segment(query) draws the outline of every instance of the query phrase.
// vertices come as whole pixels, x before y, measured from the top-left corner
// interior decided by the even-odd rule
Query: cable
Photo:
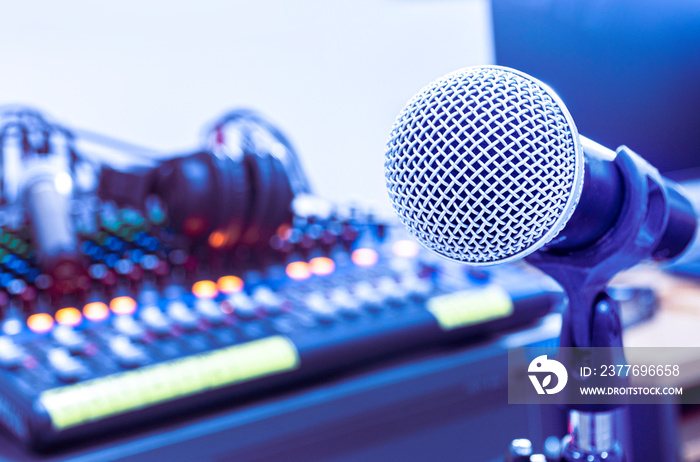
[[[159,158],[165,157],[165,154],[159,151],[116,139],[112,137],[83,129],[73,129],[73,131],[78,138],[86,141],[91,142],[107,147],[113,148],[128,156],[142,160],[146,159],[153,160]]]
[[[59,136],[64,140],[67,160],[71,176],[75,176],[77,162],[84,162],[95,169],[91,162],[79,154],[75,147],[75,136],[73,132],[64,126],[48,121],[41,112],[33,108],[17,105],[0,106],[0,168],[0,203],[7,203],[6,175],[13,172],[6,172],[6,167],[4,147],[7,140],[14,136],[18,136],[21,143],[21,157],[25,158],[33,154],[40,156],[48,156],[52,151],[51,137]]]

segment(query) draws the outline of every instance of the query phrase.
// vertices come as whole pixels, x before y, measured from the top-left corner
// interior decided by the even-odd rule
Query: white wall
[[[161,150],[187,151],[196,145],[202,126],[227,109],[243,105],[261,110],[275,120],[294,142],[318,193],[341,202],[355,197],[385,205],[388,201],[383,186],[382,159],[385,142],[395,115],[412,95],[431,80],[457,68],[494,61],[488,0],[442,1],[409,0],[191,1],[172,0],[164,1],[125,0],[117,1],[72,0],[4,2],[0,19],[0,103],[27,103],[44,110],[59,121]]]

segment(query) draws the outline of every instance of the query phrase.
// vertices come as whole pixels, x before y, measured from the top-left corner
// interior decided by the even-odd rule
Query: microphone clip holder
[[[588,348],[593,347],[611,347],[610,365],[624,363],[624,358],[614,352],[619,352],[622,346],[622,327],[619,304],[606,293],[610,281],[617,273],[653,256],[663,238],[669,219],[669,193],[658,171],[626,147],[618,148],[616,158],[612,161],[621,173],[624,200],[614,226],[592,245],[576,250],[562,251],[555,246],[545,247],[525,258],[528,262],[549,275],[561,285],[568,297],[568,305],[563,314],[560,347]],[[595,404],[583,405],[572,405],[569,416],[569,429],[573,432],[566,437],[565,460],[624,460],[619,444],[612,438],[598,438],[607,441],[605,448],[581,441],[581,436],[601,429],[595,427],[596,423],[618,414],[612,411],[619,406]],[[604,426],[607,432],[611,432],[615,422],[608,422]],[[580,422],[587,422],[588,428],[579,432]],[[575,453],[586,454],[584,458],[573,457]],[[572,373],[574,382],[582,380]],[[601,453],[606,454],[604,459],[600,458]]]

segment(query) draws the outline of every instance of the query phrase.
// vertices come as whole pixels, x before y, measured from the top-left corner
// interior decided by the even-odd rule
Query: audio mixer
[[[241,399],[410,350],[489,335],[530,324],[558,306],[563,296],[550,280],[521,264],[479,269],[437,259],[397,228],[360,209],[301,212],[298,181],[281,174],[290,170],[244,140],[236,142],[242,153],[234,164],[212,149],[165,161],[154,167],[126,172],[102,166],[96,185],[78,191],[80,156],[70,147],[66,171],[75,186],[62,194],[60,173],[41,167],[57,156],[42,137],[31,138],[34,121],[13,115],[23,148],[20,162],[28,172],[12,200],[5,180],[5,198],[0,209],[0,424],[22,444],[39,449],[213,405]],[[231,189],[223,200],[205,190],[239,174],[247,186]],[[214,130],[216,143],[223,144],[223,131]],[[200,197],[189,210],[187,200],[192,196]],[[55,125],[37,132],[57,132]]]

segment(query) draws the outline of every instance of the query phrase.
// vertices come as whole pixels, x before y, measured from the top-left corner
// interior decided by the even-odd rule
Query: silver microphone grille
[[[412,98],[398,116],[391,133],[385,158],[385,181],[394,209],[410,232],[426,247],[447,258],[476,265],[497,264],[523,257],[548,243],[566,224],[580,197],[584,171],[584,158],[577,131],[569,112],[554,92],[536,79],[515,70],[494,66],[468,68],[449,74],[429,85]]]

